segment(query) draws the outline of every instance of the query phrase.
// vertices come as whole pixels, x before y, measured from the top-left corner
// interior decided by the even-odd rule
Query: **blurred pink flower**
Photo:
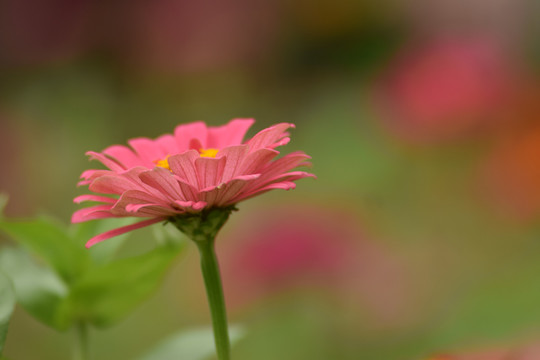
[[[419,141],[437,141],[458,137],[490,122],[509,95],[514,77],[503,50],[493,41],[488,38],[450,37],[440,37],[418,46],[409,46],[396,59],[385,76],[381,85],[378,99],[387,126],[394,132],[408,140]]]
[[[228,284],[227,298],[231,306],[240,309],[254,301],[292,289],[326,290],[341,301],[342,306],[357,312],[361,303],[381,326],[392,326],[404,321],[404,308],[410,303],[411,293],[407,274],[403,265],[389,252],[362,234],[356,217],[344,211],[338,211],[327,206],[297,205],[270,209],[249,221],[235,232],[227,234],[230,240],[222,253],[224,282]]]
[[[245,143],[241,140],[254,121],[250,119],[236,119],[221,127],[207,127],[205,123],[198,122],[177,126],[173,135],[164,135],[154,140],[143,138],[132,139],[128,142],[131,147],[115,145],[105,149],[102,153],[88,152],[89,158],[101,161],[109,170],[86,170],[81,176],[81,185],[89,185],[89,189],[95,193],[119,195],[119,198],[89,194],[78,196],[74,202],[94,201],[102,204],[76,211],[71,219],[74,223],[109,217],[146,217],[150,219],[101,234],[88,241],[87,247],[114,236],[142,227],[166,220],[171,217],[188,213],[197,213],[213,208],[229,207],[241,201],[273,189],[292,189],[296,186],[293,181],[314,175],[301,171],[289,171],[297,167],[308,165],[309,156],[302,152],[294,152],[274,160],[279,153],[275,148],[288,143],[290,139],[286,130],[295,126],[288,123],[281,123],[261,131]]]
[[[337,221],[336,216],[330,212],[306,206],[295,206],[271,211],[250,221],[252,225],[246,229],[242,228],[241,233],[233,235],[241,244],[234,250],[230,249],[231,260],[227,261],[233,268],[226,270],[239,286],[250,291],[254,290],[258,287],[282,289],[299,281],[310,281],[315,280],[318,284],[338,281],[345,268],[350,268],[353,260],[352,254],[354,235],[350,228],[352,224],[345,221]],[[257,237],[257,241],[251,241],[253,237]]]

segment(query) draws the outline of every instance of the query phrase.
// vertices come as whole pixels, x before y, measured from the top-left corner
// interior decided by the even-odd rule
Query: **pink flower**
[[[517,80],[517,76],[511,65],[508,54],[493,39],[481,37],[449,37],[443,36],[421,43],[406,47],[390,66],[379,86],[376,99],[387,128],[393,133],[404,139],[415,142],[437,142],[442,140],[455,139],[492,125],[503,104],[507,101]]]
[[[248,215],[241,226],[232,226],[224,237],[227,246],[220,250],[223,261],[222,278],[227,285],[226,295],[228,306],[240,312],[261,300],[298,290],[329,294],[351,318],[358,316],[372,318],[380,327],[393,328],[404,325],[416,312],[417,300],[408,269],[396,255],[366,234],[357,215],[341,206],[339,210],[328,204],[280,204],[276,207],[266,207]]]
[[[198,122],[177,126],[173,135],[167,134],[156,139],[138,138],[128,141],[130,147],[114,145],[100,153],[89,151],[90,159],[97,159],[106,166],[108,170],[91,169],[82,173],[80,185],[89,185],[89,190],[102,195],[88,194],[75,197],[74,202],[92,201],[102,203],[73,213],[72,222],[76,223],[101,218],[135,216],[149,219],[104,233],[89,240],[86,245],[88,247],[114,236],[185,214],[201,213],[210,209],[230,207],[239,202],[273,189],[294,189],[296,180],[315,175],[302,171],[290,171],[296,167],[309,165],[309,156],[302,152],[294,152],[275,160],[279,153],[275,148],[288,143],[290,139],[286,130],[294,128],[293,124],[281,123],[261,131],[248,141],[242,142],[243,137],[254,121],[250,119],[235,119],[220,127],[207,127],[205,123]],[[102,194],[116,195],[111,197]]]

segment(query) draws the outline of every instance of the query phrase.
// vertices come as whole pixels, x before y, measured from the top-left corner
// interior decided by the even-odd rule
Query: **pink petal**
[[[263,187],[258,187],[254,190],[242,194],[233,199],[233,203],[238,203],[236,202],[242,201],[269,191],[274,189],[278,189],[287,190],[293,189],[297,186],[294,182],[288,181],[283,182],[270,184]]]
[[[169,205],[165,202],[149,193],[143,191],[137,190],[128,190],[123,193],[118,200],[112,209],[111,208],[112,213],[119,215],[125,215],[124,209],[130,204],[158,204],[164,208],[168,210],[172,210]]]
[[[150,186],[159,191],[167,198],[172,201],[180,199],[185,199],[183,195],[177,181],[176,180],[169,170],[159,167],[155,167],[154,169],[140,173],[139,176],[142,182]]]
[[[86,195],[81,195],[74,198],[73,202],[78,204],[82,202],[88,201],[101,202],[110,203],[114,203],[118,200],[117,199],[108,197],[89,194],[84,194]]]
[[[187,201],[198,201],[200,200],[199,191],[198,189],[192,186],[181,179],[177,178],[176,179],[181,189],[181,191]]]
[[[217,158],[224,157],[226,158],[226,162],[224,170],[222,176],[222,182],[227,182],[231,180],[238,172],[239,166],[248,152],[248,148],[247,145],[240,145],[236,146],[225,147],[218,152],[216,156]]]
[[[257,179],[261,174],[252,174],[250,175],[240,176],[228,182],[217,187],[212,188],[201,191],[201,195],[209,205],[207,206],[214,206],[212,205],[221,206],[231,205],[235,203],[230,201],[233,198],[240,192],[250,183]]]
[[[125,146],[119,145],[114,145],[104,149],[103,153],[115,159],[118,163],[122,164],[125,168],[129,168],[142,165],[141,160],[132,150]]]
[[[94,192],[106,194],[121,194],[128,190],[135,190],[140,188],[137,185],[123,177],[119,175],[107,175],[96,178],[89,186],[89,189]]]
[[[275,157],[280,153],[275,150],[271,149],[263,148],[250,153],[242,162],[241,166],[238,170],[237,174],[245,174],[260,173],[263,168]]]
[[[252,151],[257,150],[261,148],[273,148],[277,146],[284,144],[278,142],[288,135],[285,131],[290,128],[294,128],[296,125],[289,123],[281,123],[263,130],[258,133],[251,139],[247,143]]]
[[[175,201],[175,205],[176,204],[181,207],[188,210],[192,210],[196,211],[201,210],[207,205],[207,203],[203,201],[199,201],[195,202],[191,201]]]
[[[162,218],[155,218],[147,220],[140,222],[108,231],[92,238],[86,243],[86,248],[89,248],[94,245],[100,242],[113,237],[135,230],[144,227],[166,220]]]
[[[110,211],[113,207],[110,205],[99,205],[77,210],[72,216],[71,223],[78,223],[90,220],[111,217],[116,217]]]
[[[180,211],[173,211],[165,209],[159,204],[153,204],[150,203],[146,204],[128,204],[125,208],[126,216],[152,217],[168,217],[176,215]]]
[[[288,171],[301,165],[305,165],[305,160],[311,158],[303,152],[295,152],[285,155],[285,156],[267,164],[267,165],[262,173],[267,177],[271,177]]]
[[[218,127],[212,127],[208,129],[208,138],[207,147],[212,148],[221,149],[228,146],[238,145],[241,144],[244,137],[249,128],[253,125],[254,121],[253,119],[233,119],[226,125]]]
[[[288,190],[296,188],[296,183],[295,183],[291,181],[287,181],[283,182],[270,184],[266,186],[263,188],[257,190],[257,192],[263,191],[267,191],[273,189],[277,189]]]
[[[290,138],[289,137],[285,137],[274,143],[271,147],[273,148],[286,145],[287,144],[290,142]]]
[[[109,174],[115,174],[115,172],[107,170],[99,170],[92,169],[84,171],[81,175],[80,178],[85,179],[80,181],[77,184],[77,186],[86,185],[90,184],[93,180],[101,176]]]
[[[176,154],[180,152],[175,137],[169,134],[166,134],[159,137],[155,140],[158,145],[162,151],[162,153],[168,155],[172,154]]]
[[[195,159],[195,166],[197,174],[199,189],[204,189],[209,187],[216,186],[220,184],[222,176],[226,161],[226,158],[210,158],[203,157]]]
[[[119,174],[121,176],[132,183],[132,188],[127,190],[139,190],[147,193],[156,198],[158,198],[163,201],[167,201],[167,196],[162,193],[158,190],[142,182],[140,178],[140,174],[148,171],[148,169],[143,167],[136,167],[124,172]]]
[[[193,123],[180,125],[175,128],[174,134],[177,144],[179,152],[188,151],[190,142],[193,139],[199,139],[201,142],[204,148],[207,148],[207,137],[208,137],[206,124],[203,122],[195,122]]]
[[[263,174],[259,179],[259,182],[274,182],[283,181],[283,179],[286,179],[292,181],[297,180],[308,177],[316,178],[317,177],[313,174],[303,171],[292,171],[294,172],[289,172],[285,173],[272,177],[267,176],[267,174]]]
[[[283,189],[287,190],[295,188],[296,185],[292,182],[303,178],[310,177],[315,178],[315,175],[301,171],[297,171],[270,177],[265,173],[258,179],[252,182],[243,189],[236,197],[232,199],[233,202],[237,202],[254,196],[273,189]]]
[[[140,159],[142,159],[147,167],[151,168],[155,165],[155,161],[163,160],[168,154],[164,153],[161,147],[154,141],[150,139],[146,138],[136,138],[128,141],[129,145],[133,148],[138,155]]]
[[[251,183],[249,185],[245,190],[247,193],[251,193],[259,188],[267,186],[270,182],[277,182],[285,180],[285,179],[291,181],[292,177],[297,175],[296,179],[313,176],[314,175],[303,172],[291,173],[287,173],[287,171],[296,167],[305,161],[304,160],[310,157],[302,152],[295,152],[287,155],[272,162],[267,163],[263,169],[260,169],[261,176],[258,180]]]
[[[122,195],[118,201],[111,210],[111,213],[117,216],[121,216],[125,217],[128,216],[151,217],[167,217],[176,215],[179,211],[171,207],[170,204],[164,203],[144,192],[134,190],[136,191],[128,191]]]
[[[199,153],[194,150],[189,150],[189,151],[176,155],[169,157],[168,161],[171,172],[190,185],[197,188],[198,186],[198,180],[195,166],[194,164],[195,160],[199,158]]]
[[[112,173],[108,170],[102,170],[90,169],[85,171],[81,174],[80,178],[85,179],[90,179],[94,178],[98,176],[104,175],[110,173]]]
[[[202,142],[198,139],[195,138],[190,140],[189,145],[188,145],[190,150],[196,150],[197,152],[206,147],[201,143]]]
[[[268,184],[281,182],[286,181],[295,181],[304,178],[309,177],[316,178],[315,175],[302,171],[296,171],[294,172],[284,173],[279,175],[269,176],[269,174],[265,173],[258,179],[251,184],[248,191],[252,191],[257,188],[266,187]]]
[[[85,155],[89,156],[90,160],[97,160],[99,161],[106,166],[111,170],[116,171],[124,171],[125,167],[108,157],[103,154],[91,151],[87,151]]]

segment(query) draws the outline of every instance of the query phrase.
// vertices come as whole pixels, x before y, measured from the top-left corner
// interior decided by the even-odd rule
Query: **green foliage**
[[[157,288],[167,269],[178,253],[178,248],[171,246],[162,246],[145,254],[108,263],[98,267],[82,276],[72,287],[69,295],[64,304],[62,311],[65,319],[82,319],[98,326],[109,326],[126,315],[144,299]]]
[[[15,295],[10,279],[4,275],[5,274],[0,273],[0,358],[2,353],[7,334],[8,327],[10,318],[15,306]]]
[[[33,253],[39,256],[50,266],[68,283],[75,281],[87,268],[89,260],[89,255],[87,251],[71,239],[64,228],[50,219],[44,218],[38,218],[36,219],[21,221],[10,221],[4,220],[0,222],[0,229],[4,231],[19,243]]]
[[[126,239],[127,235],[111,239],[88,250],[84,248],[84,243],[91,237],[110,228],[111,223],[106,221],[81,224],[65,227],[48,218],[40,218],[22,221],[0,218],[0,228],[28,251],[11,247],[6,247],[0,250],[0,270],[4,271],[13,281],[18,302],[34,317],[45,324],[59,330],[66,330],[74,324],[84,322],[99,326],[109,326],[120,320],[157,289],[162,278],[174,259],[183,248],[183,243],[163,242],[154,249],[145,254],[114,261],[115,254]],[[115,222],[116,226],[126,225]]]
[[[80,248],[92,237],[96,234],[102,233],[115,227],[125,226],[133,223],[133,219],[129,218],[123,219],[101,219],[98,221],[93,221],[81,223],[71,227],[70,235],[75,241],[78,247]],[[85,252],[90,254],[92,264],[104,264],[113,260],[115,255],[130,235],[130,232],[117,236],[99,244],[99,246],[94,246],[89,249],[85,249]]]
[[[205,360],[210,358],[215,352],[215,347],[211,328],[204,328],[177,333],[164,340],[137,360],[174,360],[178,359],[187,360]],[[243,337],[246,332],[239,326],[232,326],[228,328],[232,345]]]
[[[57,319],[59,306],[68,293],[68,289],[65,283],[60,279],[58,275],[49,268],[38,264],[22,249],[7,247],[0,250],[0,270],[7,274],[13,282],[18,303],[27,311],[38,320],[51,327],[59,329]]]

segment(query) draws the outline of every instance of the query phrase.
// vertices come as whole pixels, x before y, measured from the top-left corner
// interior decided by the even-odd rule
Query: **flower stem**
[[[74,355],[73,360],[88,360],[88,329],[86,323],[81,322],[76,325],[76,333],[77,339],[74,351]]]
[[[216,349],[219,360],[230,360],[230,344],[228,332],[227,318],[223,292],[218,262],[214,248],[214,239],[210,239],[205,241],[195,241],[199,249],[202,271],[208,299],[211,315]]]

